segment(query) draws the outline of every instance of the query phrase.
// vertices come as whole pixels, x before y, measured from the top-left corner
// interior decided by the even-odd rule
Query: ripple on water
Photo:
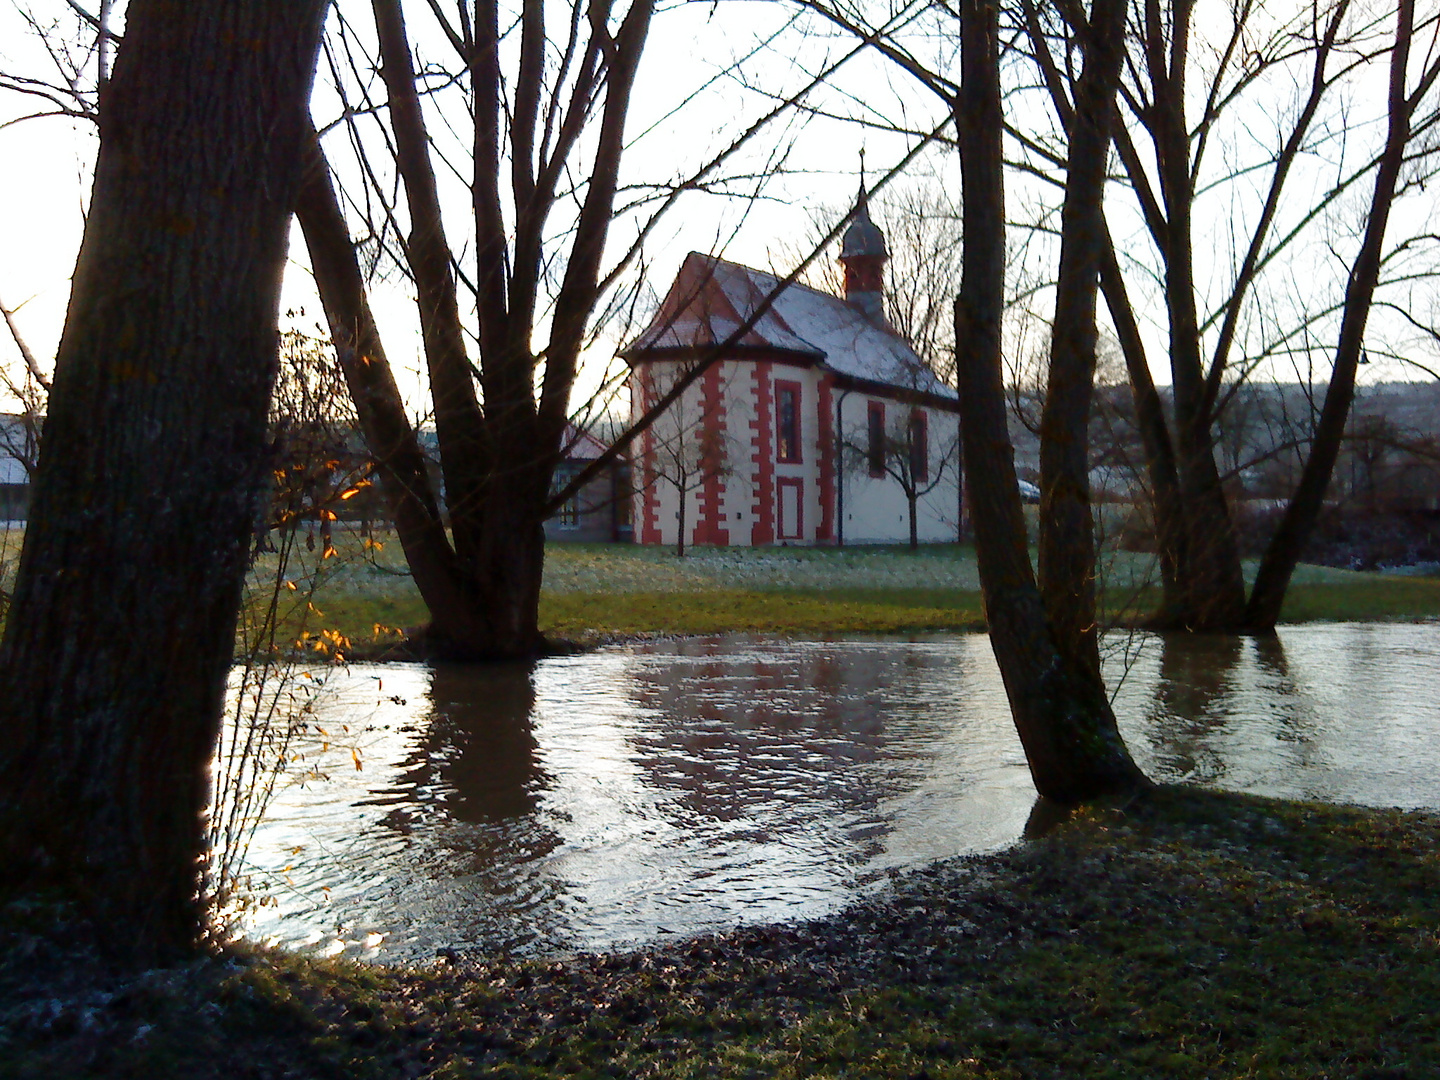
[[[784,642],[750,638],[711,638],[618,647],[526,665],[474,667],[358,666],[331,674],[315,713],[321,729],[302,748],[309,778],[280,790],[251,847],[252,880],[272,898],[248,923],[252,937],[318,949],[407,960],[449,947],[528,953],[610,946],[666,934],[811,915],[839,905],[891,868],[1006,845],[1020,836],[1034,795],[985,637],[958,634],[919,641]],[[1430,688],[1440,660],[1440,625],[1347,625],[1287,627],[1276,640],[1148,636],[1110,644],[1117,713],[1136,757],[1152,776],[1267,794],[1404,806],[1440,806],[1440,706]]]

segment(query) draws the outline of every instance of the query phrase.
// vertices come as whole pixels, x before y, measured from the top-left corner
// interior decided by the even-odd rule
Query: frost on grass
[[[979,581],[973,554],[948,547],[916,553],[888,548],[823,549],[783,548],[758,549],[690,548],[682,559],[670,549],[653,547],[609,548],[603,551],[552,545],[547,552],[544,588],[553,593],[641,592],[680,592],[719,589],[751,590],[896,589],[979,589]]]

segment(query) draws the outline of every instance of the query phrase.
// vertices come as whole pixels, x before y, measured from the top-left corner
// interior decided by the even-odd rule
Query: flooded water
[[[355,667],[331,673],[317,703],[318,730],[303,745],[305,777],[281,789],[249,852],[254,884],[268,899],[247,924],[252,938],[316,950],[399,960],[427,957],[446,947],[529,953],[608,947],[747,922],[810,916],[838,906],[890,868],[1007,845],[1019,837],[1035,800],[986,637],[967,634],[915,641],[786,642],[724,637],[628,646],[508,668]],[[1277,639],[1112,637],[1107,670],[1125,737],[1150,776],[1248,792],[1407,807],[1440,807],[1440,624],[1287,627]]]

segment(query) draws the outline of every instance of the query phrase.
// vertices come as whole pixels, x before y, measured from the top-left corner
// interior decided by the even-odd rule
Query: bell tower
[[[868,196],[864,179],[862,151],[860,184],[853,221],[844,233],[839,259],[844,269],[845,302],[861,311],[874,322],[885,326],[884,301],[884,269],[888,256],[884,234],[871,220],[868,208]]]

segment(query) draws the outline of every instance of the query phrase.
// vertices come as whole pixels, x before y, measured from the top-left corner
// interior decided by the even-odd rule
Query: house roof
[[[572,422],[567,422],[562,442],[562,456],[568,460],[597,460],[607,448],[606,444],[589,432],[578,427]]]
[[[861,310],[830,294],[796,283],[782,289],[772,305],[734,345],[734,353],[781,353],[807,363],[819,363],[840,376],[953,400],[957,393],[939,380],[904,339],[887,326],[872,321]],[[683,358],[725,341],[747,320],[779,283],[777,276],[693,251],[688,255],[651,324],[620,354],[628,360]]]

